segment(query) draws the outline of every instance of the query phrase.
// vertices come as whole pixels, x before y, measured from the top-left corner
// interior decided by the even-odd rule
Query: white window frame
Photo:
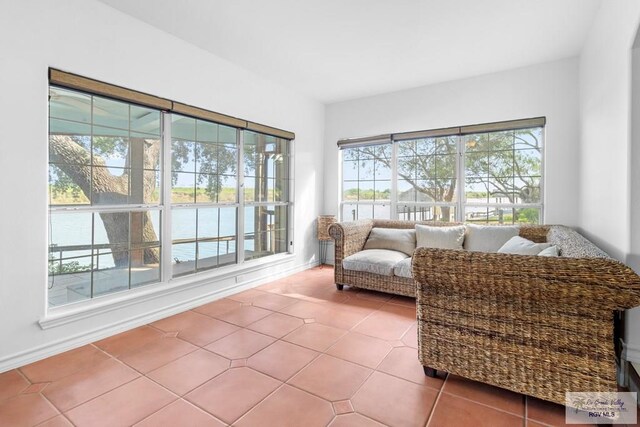
[[[53,206],[48,203],[48,216],[61,212],[79,212],[96,213],[114,211],[124,211],[131,212],[155,210],[159,211],[161,219],[159,240],[161,251],[160,280],[131,289],[112,292],[99,296],[55,306],[49,305],[49,275],[47,275],[46,312],[45,319],[39,323],[44,328],[66,323],[73,320],[58,320],[57,317],[64,318],[69,317],[64,313],[78,313],[97,308],[104,311],[105,304],[127,300],[133,301],[151,295],[161,295],[170,292],[175,288],[217,278],[223,279],[235,274],[252,271],[263,266],[274,265],[291,258],[294,253],[294,184],[295,146],[294,140],[277,136],[286,142],[288,155],[287,180],[287,200],[276,202],[244,202],[244,175],[243,160],[245,131],[268,134],[259,130],[245,129],[209,120],[210,122],[236,128],[237,162],[238,167],[236,189],[237,198],[235,203],[197,203],[186,205],[171,203],[171,159],[172,136],[171,129],[171,120],[173,112],[160,110],[161,141],[160,178],[160,200],[158,204],[111,205],[105,206],[95,205],[89,206],[73,205]],[[237,208],[236,221],[236,263],[207,269],[173,277],[172,239],[172,209],[189,208],[212,208],[233,207]],[[257,205],[287,206],[286,231],[286,251],[249,260],[244,260],[244,207]],[[65,87],[51,82],[48,87],[59,87],[92,96],[109,97],[87,90]],[[134,102],[125,100],[116,100],[131,105],[139,105]],[[189,116],[181,113],[174,113],[183,116]],[[57,315],[50,316],[51,312]],[[199,120],[205,119],[194,117]]]
[[[545,223],[545,193],[544,188],[545,178],[546,120],[543,118],[516,120],[439,130],[392,134],[361,138],[345,139],[338,142],[339,148],[339,161],[340,169],[339,174],[340,186],[339,205],[338,207],[340,221],[352,221],[354,218],[346,218],[343,214],[344,205],[385,205],[386,203],[351,201],[344,201],[344,183],[343,170],[344,164],[343,149],[379,145],[387,143],[392,143],[392,179],[390,217],[384,219],[398,219],[399,206],[424,207],[448,206],[455,207],[455,222],[465,222],[467,207],[494,207],[500,209],[529,208],[539,209],[539,224]],[[465,171],[466,157],[465,139],[468,134],[488,133],[529,128],[541,128],[540,165],[540,203],[503,203],[471,204],[467,203],[465,191],[466,177]],[[409,202],[397,200],[398,194],[398,142],[410,140],[417,140],[425,137],[420,134],[432,134],[443,136],[455,136],[457,140],[456,167],[457,192],[455,201],[451,203],[443,202]],[[532,127],[531,123],[543,123]],[[465,132],[465,128],[470,130]]]

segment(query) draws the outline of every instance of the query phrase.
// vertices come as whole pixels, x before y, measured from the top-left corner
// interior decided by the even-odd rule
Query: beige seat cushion
[[[364,246],[364,249],[384,249],[398,251],[405,253],[407,256],[411,256],[416,247],[416,234],[415,229],[405,229],[383,228],[373,227]]]
[[[342,259],[342,267],[346,270],[365,272],[382,275],[391,276],[394,268],[397,263],[409,257],[405,253],[397,251],[384,249],[366,249]]]
[[[407,258],[395,264],[394,271],[394,275],[396,276],[408,278],[412,278],[412,258]]]
[[[464,240],[464,249],[469,251],[490,252],[496,252],[511,238],[519,235],[519,226],[484,226],[472,224],[466,224],[466,232]]]

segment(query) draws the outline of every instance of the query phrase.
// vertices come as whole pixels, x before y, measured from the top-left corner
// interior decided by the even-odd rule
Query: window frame
[[[361,204],[370,205],[375,203],[370,202],[348,201],[344,200],[344,150],[352,148],[386,144],[392,144],[392,185],[389,217],[383,219],[400,219],[400,207],[426,208],[435,209],[442,207],[455,207],[455,213],[453,217],[455,222],[465,222],[468,207],[481,207],[501,209],[520,209],[533,208],[539,211],[538,223],[543,225],[545,218],[545,163],[546,141],[546,120],[543,116],[538,118],[515,120],[450,128],[392,134],[370,137],[340,140],[338,143],[339,153],[340,175],[339,217],[341,221],[350,221],[354,219],[344,217],[344,205]],[[468,203],[465,190],[467,182],[466,172],[467,152],[465,142],[468,135],[487,134],[504,131],[514,131],[540,128],[540,192],[539,203],[488,203],[484,204]],[[430,202],[406,201],[398,201],[400,178],[398,174],[399,165],[398,144],[407,141],[417,141],[422,139],[444,137],[456,137],[456,193],[455,200],[450,203],[434,201]],[[438,217],[437,221],[444,220]]]
[[[294,223],[294,189],[295,177],[294,134],[266,126],[243,121],[244,125],[238,126],[212,120],[217,114],[176,103],[182,110],[161,109],[155,106],[147,106],[124,97],[112,97],[101,92],[60,84],[52,80],[48,84],[49,90],[57,88],[89,96],[110,99],[126,104],[131,112],[131,106],[140,106],[159,111],[159,132],[160,156],[156,172],[159,183],[157,201],[152,203],[141,203],[105,205],[93,204],[91,199],[88,204],[52,205],[48,199],[48,235],[51,235],[51,216],[71,212],[87,212],[92,219],[102,212],[159,212],[158,243],[160,250],[159,279],[133,288],[131,284],[131,260],[129,260],[129,287],[93,297],[94,280],[90,278],[91,296],[78,301],[66,301],[60,304],[52,304],[50,298],[50,284],[60,273],[47,276],[46,312],[68,311],[79,306],[91,306],[99,300],[130,298],[151,292],[156,288],[160,292],[168,286],[180,286],[207,278],[226,277],[236,271],[251,271],[257,266],[274,264],[294,253],[293,239]],[[234,128],[236,138],[236,202],[204,202],[188,204],[172,203],[172,141],[171,122],[176,115]],[[244,210],[251,205],[244,200],[244,171],[243,167],[244,137],[245,131],[279,138],[286,146],[288,159],[285,174],[286,188],[283,201],[256,202],[261,205],[285,207],[286,213],[284,228],[284,250],[277,253],[245,260],[244,251]],[[236,252],[235,262],[173,276],[172,250],[173,242],[172,230],[173,220],[172,215],[173,209],[236,208],[235,234]],[[88,273],[93,277],[95,267],[92,260]],[[91,255],[93,261],[93,228],[92,224]],[[52,133],[49,128],[47,144],[48,150]],[[49,240],[47,247],[50,255],[53,241]],[[93,139],[93,120],[89,124]],[[47,161],[48,169],[54,163]],[[47,178],[49,187],[52,182]],[[191,115],[192,111],[199,114]],[[218,115],[225,118],[230,116]]]

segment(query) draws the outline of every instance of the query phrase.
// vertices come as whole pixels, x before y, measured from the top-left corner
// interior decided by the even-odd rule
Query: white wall
[[[326,113],[325,144],[325,213],[338,213],[339,195],[339,166],[336,142],[342,138],[356,137],[398,132],[439,128],[541,116],[547,116],[546,138],[545,191],[545,222],[557,224],[578,225],[578,164],[575,160],[578,155],[578,88],[577,83],[578,61],[574,58],[519,69],[349,101],[328,105]]]
[[[0,24],[0,114],[2,118],[2,142],[0,150],[0,199],[5,204],[0,213],[0,371],[109,334],[166,314],[163,309],[172,306],[174,311],[220,288],[253,279],[264,279],[283,272],[306,267],[317,261],[317,250],[313,222],[321,207],[323,182],[322,157],[323,147],[324,105],[264,80],[232,64],[97,2],[84,0],[28,0],[3,3]],[[184,291],[137,303],[43,331],[38,324],[46,310],[47,256],[47,70],[50,66],[137,90],[295,132],[295,243],[296,257],[276,267],[227,279],[216,284],[205,284]]]
[[[631,83],[631,50],[640,18],[640,2],[633,0],[621,0],[612,2],[602,2],[588,35],[580,59],[580,118],[581,148],[580,226],[583,232],[604,249],[623,261],[630,251],[630,178],[629,174]]]
[[[640,71],[638,53],[631,54],[640,19],[640,2],[633,0],[603,1],[584,44],[580,60],[580,118],[581,146],[580,227],[583,233],[612,255],[640,271],[640,178],[638,163],[640,159],[640,110],[640,91],[638,87]],[[640,308],[629,311],[626,320],[626,341],[629,359],[640,363]]]

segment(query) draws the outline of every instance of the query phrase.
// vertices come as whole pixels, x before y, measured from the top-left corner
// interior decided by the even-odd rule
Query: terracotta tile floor
[[[412,299],[346,288],[343,292],[335,290],[332,268],[324,267],[306,271],[64,353],[0,375],[0,426],[225,426],[382,426],[519,426],[564,425],[564,407],[454,376],[431,378],[425,376],[417,359],[415,303]]]

